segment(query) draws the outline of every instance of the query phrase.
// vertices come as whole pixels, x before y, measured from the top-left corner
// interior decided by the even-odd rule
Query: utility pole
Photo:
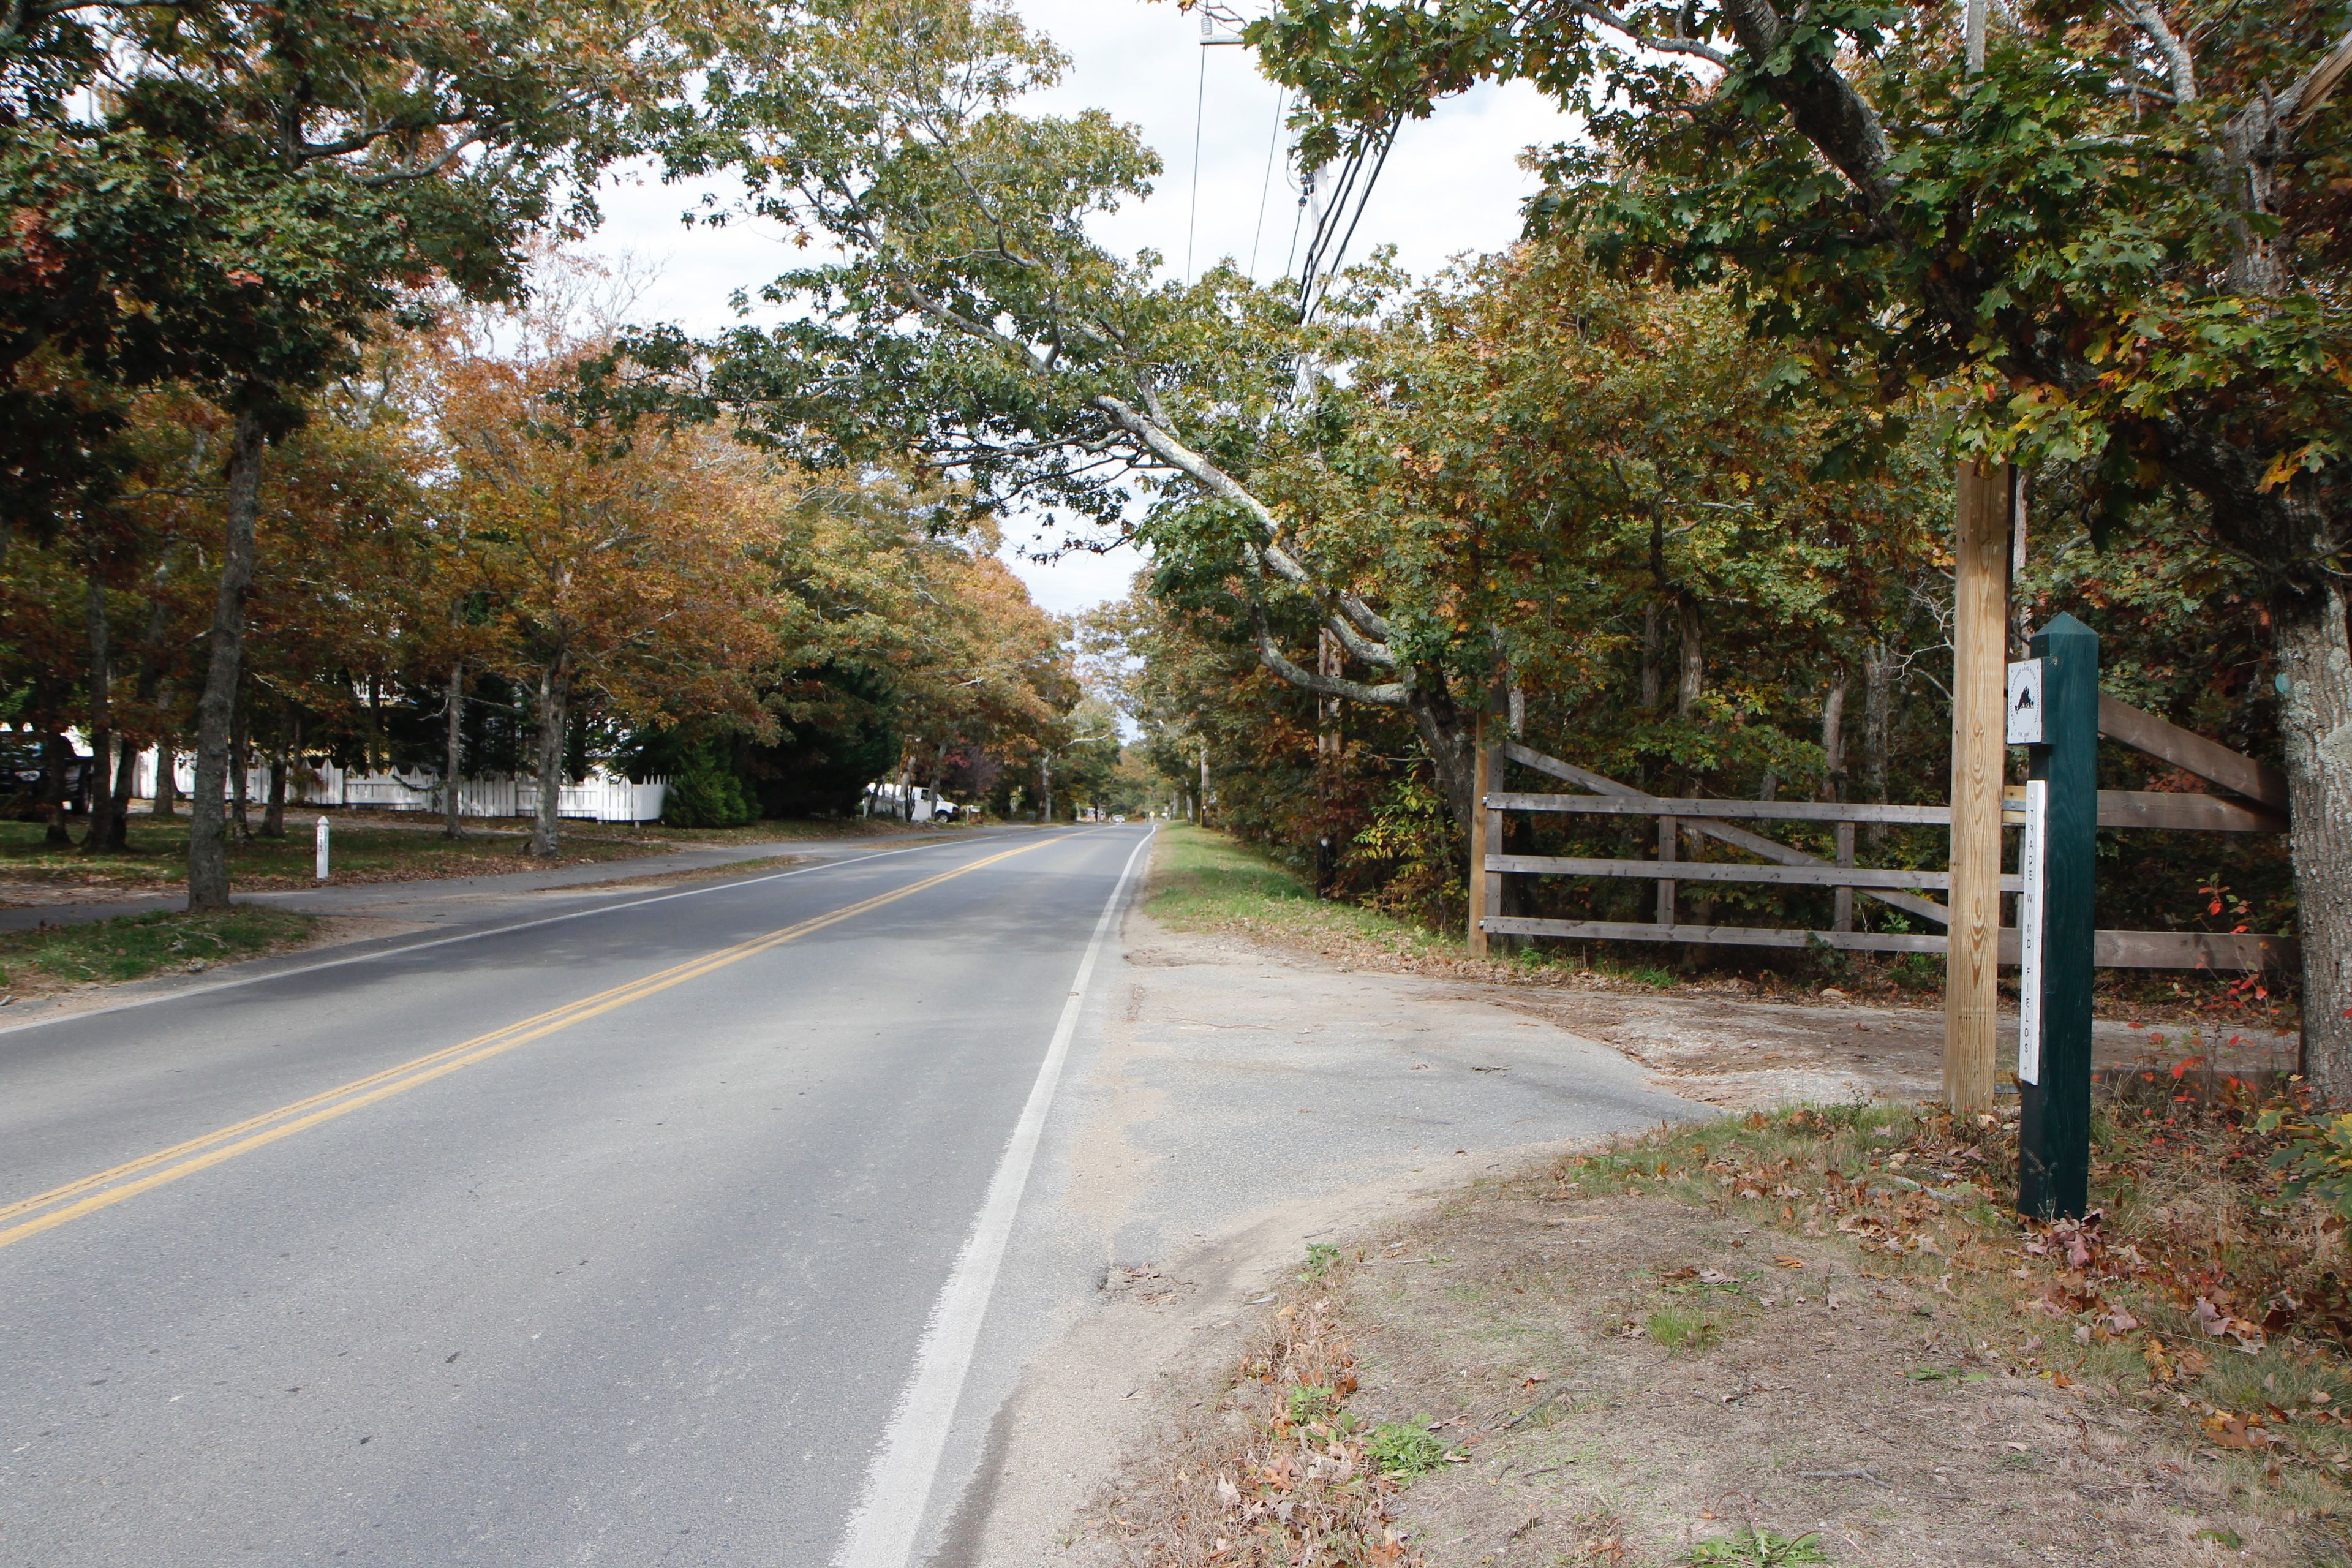
[[[2008,635],[2008,578],[2014,481],[2011,466],[1964,458],[1957,468],[1954,542],[1955,604],[1948,910],[1943,1084],[1948,1103],[1955,1110],[1985,1110],[1995,1099],[2002,816],[2001,791],[2005,767],[2003,716]],[[1969,0],[1966,22],[1969,74],[1982,71],[1986,0]]]
[[[1200,741],[1200,772],[1199,809],[1200,826],[1205,828],[1209,826],[1210,780],[1209,747],[1204,736]]]

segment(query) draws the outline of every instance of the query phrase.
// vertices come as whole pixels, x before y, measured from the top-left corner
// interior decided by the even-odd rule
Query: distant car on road
[[[1128,820],[1125,815],[1120,814],[1113,816],[1112,820],[1115,824],[1124,824]]]

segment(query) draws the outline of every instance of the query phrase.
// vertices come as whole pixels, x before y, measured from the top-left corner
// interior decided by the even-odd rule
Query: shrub
[[[2258,1126],[2263,1132],[2284,1131],[2288,1140],[2271,1160],[2273,1167],[2287,1173],[2289,1192],[2299,1194],[2306,1192],[2325,1202],[2341,1217],[2352,1221],[2352,1112],[2306,1121],[2282,1108],[2263,1111]]]
[[[1328,1243],[1316,1242],[1308,1244],[1306,1270],[1297,1277],[1302,1282],[1314,1283],[1329,1272],[1342,1260],[1339,1247]]]
[[[666,826],[685,828],[717,828],[746,825],[758,820],[758,808],[744,782],[726,759],[721,747],[707,742],[680,749],[676,771],[669,779],[661,818]]]

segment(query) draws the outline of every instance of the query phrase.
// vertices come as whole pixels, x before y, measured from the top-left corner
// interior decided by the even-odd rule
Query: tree
[[[759,556],[773,541],[772,518],[761,505],[761,457],[708,428],[671,428],[646,422],[625,431],[604,417],[570,416],[548,395],[572,380],[567,359],[520,362],[469,357],[446,372],[439,429],[453,473],[443,500],[498,640],[492,667],[528,686],[537,719],[538,809],[531,852],[545,857],[558,852],[559,808],[577,699],[588,696],[616,719],[639,723],[698,715],[730,719],[764,736],[773,723],[758,701],[757,672],[772,665],[779,644],[765,605]]]
[[[692,397],[757,421],[820,468],[913,457],[963,477],[983,506],[1050,505],[1120,533],[1136,494],[1158,498],[1138,531],[1160,546],[1216,553],[1248,587],[1278,583],[1312,604],[1317,619],[1374,674],[1362,682],[1306,671],[1262,637],[1267,667],[1303,689],[1410,711],[1459,812],[1468,812],[1468,722],[1450,645],[1410,647],[1345,574],[1323,571],[1295,538],[1279,494],[1254,488],[1268,448],[1317,441],[1318,399],[1333,384],[1315,333],[1301,331],[1286,290],[1257,288],[1227,266],[1190,287],[1152,283],[1153,258],[1114,258],[1087,235],[1089,216],[1144,193],[1158,165],[1132,132],[1097,111],[1065,119],[1020,115],[1013,100],[1053,79],[1061,59],[1004,5],[961,0],[824,1],[789,55],[732,57],[714,76],[714,135],[677,157],[673,172],[698,176],[731,164],[751,186],[757,213],[837,246],[844,258],[788,273],[767,294],[809,303],[810,313],[770,332],[743,328],[708,348],[658,334],[631,346],[637,361],[688,383]]]
[[[332,376],[414,287],[437,278],[467,297],[509,297],[520,287],[520,242],[563,205],[584,218],[588,181],[606,163],[677,126],[677,89],[691,56],[654,7],[625,0],[488,5],[476,0],[202,0],[162,9],[132,0],[32,0],[0,12],[0,204],[14,213],[0,256],[0,405],[13,416],[1,465],[14,491],[47,505],[106,482],[107,397],[79,391],[184,381],[215,400],[235,421],[226,446],[226,531],[202,694],[188,877],[191,908],[222,908],[228,893],[221,813],[266,446],[299,424],[306,395]]]
[[[2352,1092],[2352,647],[2342,568],[2352,536],[2351,408],[2339,368],[2347,344],[2341,82],[2352,65],[2352,37],[2315,5],[2189,9],[2142,0],[2105,10],[2053,2],[2010,16],[1979,75],[1967,70],[1952,9],[1872,5],[1782,11],[1769,0],[1647,0],[1618,10],[1580,0],[1287,0],[1252,33],[1276,75],[1301,89],[1318,120],[1302,153],[1309,160],[1484,77],[1526,78],[1588,116],[1593,144],[1555,153],[1556,190],[1543,206],[1631,271],[1731,283],[1758,330],[1790,343],[1825,395],[1849,405],[1857,455],[1894,432],[1868,411],[1893,389],[1932,388],[1957,412],[1961,449],[2032,463],[2087,465],[2101,533],[2127,525],[2153,494],[2174,495],[2262,576],[2286,699],[2282,752],[2291,784],[2311,1070],[2332,1093]]]

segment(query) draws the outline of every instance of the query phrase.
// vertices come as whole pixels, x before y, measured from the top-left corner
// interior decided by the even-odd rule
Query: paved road
[[[0,1032],[0,1564],[821,1563],[902,1554],[962,1373],[1059,1059],[1083,1016],[1072,989],[1145,832],[1118,827],[943,842],[628,902],[582,917],[320,966]]]

